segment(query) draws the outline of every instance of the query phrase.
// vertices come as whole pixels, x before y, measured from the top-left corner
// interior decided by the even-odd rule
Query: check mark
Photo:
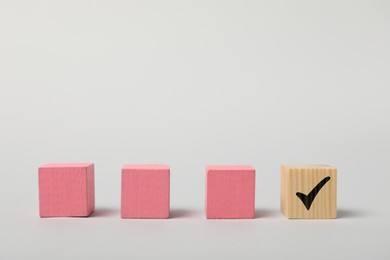
[[[328,177],[326,177],[317,184],[308,195],[306,195],[300,192],[295,193],[298,197],[303,203],[307,209],[308,210],[309,210],[313,201],[318,193],[321,189],[330,179],[329,175]]]

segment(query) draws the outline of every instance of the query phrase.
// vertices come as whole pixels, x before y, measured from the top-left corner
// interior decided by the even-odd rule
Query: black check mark
[[[300,192],[295,193],[298,197],[303,203],[307,209],[308,210],[309,210],[313,201],[318,193],[321,189],[330,179],[329,175],[328,177],[326,177],[317,184],[308,195],[306,195]]]

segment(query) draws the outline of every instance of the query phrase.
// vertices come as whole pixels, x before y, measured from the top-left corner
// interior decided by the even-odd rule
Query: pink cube
[[[90,163],[72,163],[68,164],[49,164],[39,167],[39,194],[40,216],[43,217],[59,217],[82,216],[88,216],[93,212],[95,207],[94,188],[94,164]]]
[[[254,218],[255,190],[255,170],[249,166],[208,166],[206,176],[206,215],[208,219],[235,219]]]
[[[169,166],[163,165],[125,165],[122,169],[121,207],[121,218],[169,218],[170,204],[170,170]]]

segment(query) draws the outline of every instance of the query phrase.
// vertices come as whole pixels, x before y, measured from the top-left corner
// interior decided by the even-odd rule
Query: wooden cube
[[[125,165],[122,169],[121,206],[121,218],[169,218],[170,208],[170,170],[169,166],[163,165]]]
[[[60,217],[83,216],[88,216],[93,212],[95,207],[94,188],[94,164],[90,163],[73,163],[69,164],[49,164],[39,167],[39,195],[40,217]]]
[[[208,166],[206,174],[206,217],[209,219],[235,219],[254,218],[255,190],[255,170],[249,166]]]
[[[333,167],[324,165],[314,165],[292,166],[286,165],[281,167],[281,209],[283,214],[289,218],[310,218],[314,219],[319,218],[337,218],[337,213],[336,197],[337,189],[337,169]]]

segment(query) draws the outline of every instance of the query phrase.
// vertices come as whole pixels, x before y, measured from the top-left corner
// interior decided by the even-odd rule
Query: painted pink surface
[[[93,212],[95,207],[94,188],[94,164],[88,163],[73,164],[49,164],[39,167],[39,194],[40,216],[43,217],[60,217],[83,216],[88,216]]]
[[[121,218],[169,218],[170,204],[170,170],[169,166],[163,165],[126,165],[122,168],[121,201]]]
[[[210,219],[216,219],[221,218],[225,219],[254,218],[255,198],[255,170],[249,166],[208,166],[206,170],[206,216]]]
[[[93,164],[91,163],[51,163],[49,164],[48,164],[40,166],[40,168],[73,168],[88,167]]]
[[[233,166],[225,165],[217,165],[215,166],[207,166],[206,168],[207,172],[209,170],[217,170],[230,171],[230,172],[238,170],[254,170],[253,167],[244,165],[231,165]]]
[[[140,170],[170,170],[170,169],[169,165],[146,165],[135,164],[131,165],[124,165],[122,169]]]

